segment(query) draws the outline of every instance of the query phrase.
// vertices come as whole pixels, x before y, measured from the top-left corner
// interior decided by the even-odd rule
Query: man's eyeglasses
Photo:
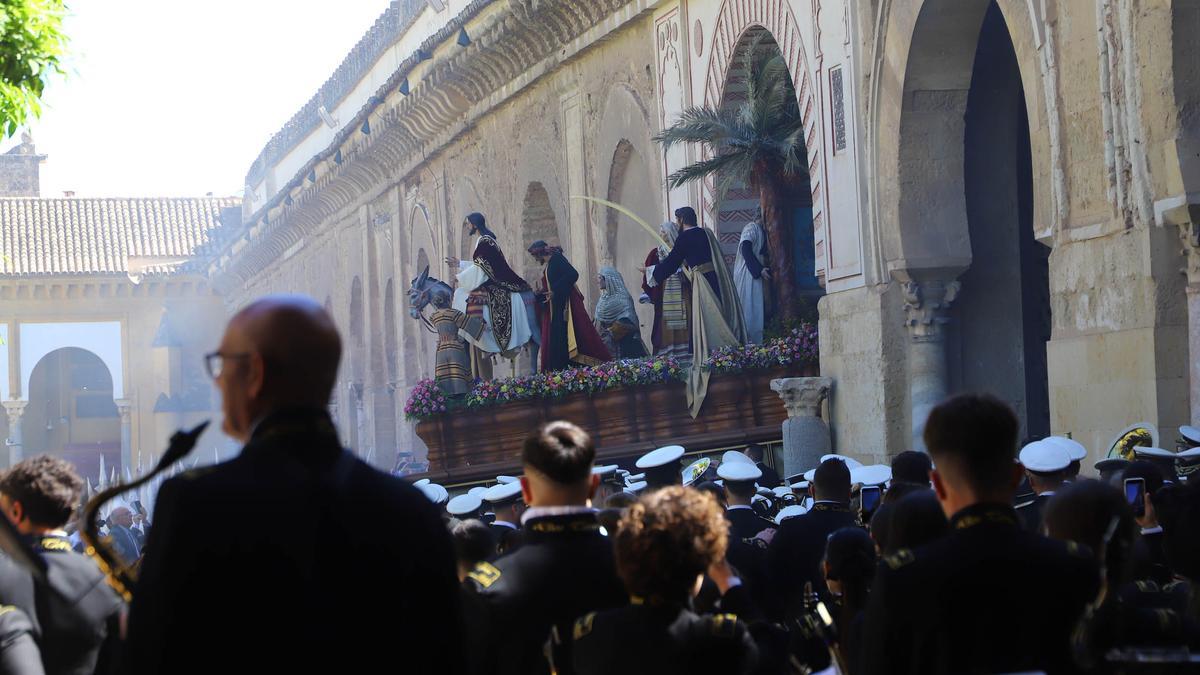
[[[252,355],[248,353],[224,354],[220,352],[212,352],[204,356],[205,367],[208,374],[214,380],[220,377],[228,360],[241,359],[247,358]]]

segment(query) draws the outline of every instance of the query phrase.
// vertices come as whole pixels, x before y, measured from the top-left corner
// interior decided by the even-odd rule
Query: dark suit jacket
[[[455,672],[460,658],[460,602],[450,537],[434,506],[416,489],[359,461],[341,448],[333,426],[324,410],[296,410],[273,414],[259,424],[242,453],[234,460],[169,480],[161,487],[131,612],[126,659],[127,673],[372,672],[401,667],[411,673]]]
[[[131,528],[114,524],[109,527],[109,537],[113,546],[127,564],[133,564],[140,556],[143,543],[139,533]]]
[[[1087,603],[1094,600],[1099,587],[1099,568],[1089,554],[1072,544],[1052,540],[1022,529],[1013,508],[1003,504],[970,506],[951,518],[951,534],[916,550],[904,549],[884,558],[873,584],[866,617],[862,652],[865,674],[908,673],[944,674],[1043,671],[1053,674],[1074,671],[1071,658],[1071,637]]]
[[[124,604],[92,560],[73,551],[68,538],[49,535],[34,540],[33,547],[47,564],[46,583],[37,583],[27,571],[6,558],[0,559],[0,604],[16,606],[31,622],[31,631],[41,648],[42,661],[46,672],[51,675],[68,674],[89,675],[94,672],[103,652],[111,657],[117,639],[119,616]]]

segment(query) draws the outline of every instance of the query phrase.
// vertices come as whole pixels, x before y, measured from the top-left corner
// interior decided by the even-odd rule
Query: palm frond
[[[680,187],[688,183],[704,179],[714,175],[725,176],[741,167],[746,161],[744,153],[733,152],[715,156],[709,159],[701,160],[674,172],[667,177],[667,183],[672,189]]]
[[[719,145],[733,134],[736,121],[729,112],[703,107],[692,107],[686,109],[680,114],[675,123],[655,136],[654,140],[662,145],[666,150],[680,144],[693,143],[705,143],[715,147]]]

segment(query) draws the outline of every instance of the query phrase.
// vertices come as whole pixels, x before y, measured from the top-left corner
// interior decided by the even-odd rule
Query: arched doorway
[[[80,348],[68,347],[54,350],[43,357],[34,367],[29,382],[29,403],[22,422],[25,457],[47,454],[65,459],[73,463],[80,474],[95,484],[99,480],[102,456],[107,481],[114,467],[119,474],[128,467],[121,466],[121,437],[120,418],[114,398],[113,379],[108,368],[96,353]]]
[[[889,31],[912,35],[901,81],[882,76],[880,97],[897,97],[901,102],[898,134],[879,128],[881,218],[896,230],[887,267],[901,283],[908,336],[907,370],[913,448],[923,449],[923,427],[930,410],[953,391],[988,390],[1011,403],[1020,415],[1023,437],[1045,436],[1050,428],[1046,343],[1050,336],[1048,250],[1034,240],[1034,222],[1047,218],[1049,192],[1033,183],[1036,172],[1032,149],[1037,142],[1043,149],[1046,139],[1031,132],[1027,94],[1037,101],[1038,88],[1022,79],[1022,71],[1036,78],[1037,69],[1021,68],[1010,30],[1024,26],[1021,4],[1008,5],[1017,16],[1008,18],[994,0],[925,0],[916,16],[897,11],[890,14]]]
[[[605,209],[607,250],[611,256],[603,264],[613,266],[620,272],[630,293],[635,299],[640,295],[643,276],[641,271],[647,255],[657,244],[653,237],[642,227],[614,209]],[[610,170],[607,200],[626,206],[636,213],[649,215],[657,212],[655,194],[645,189],[651,183],[650,174],[651,165],[629,140],[621,139],[615,149]],[[648,345],[654,316],[653,304],[637,304],[637,311],[644,338]]]
[[[546,189],[541,182],[533,182],[528,185],[523,202],[522,217],[522,236],[520,250],[515,253],[523,263],[519,266],[515,264],[514,256],[507,256],[510,267],[520,268],[524,278],[530,281],[535,286],[541,275],[540,265],[523,250],[534,241],[543,240],[552,245],[561,245],[557,221]]]
[[[964,141],[964,179],[968,232],[972,256],[970,266],[961,276],[962,289],[952,309],[948,347],[951,390],[989,390],[1013,404],[1022,420],[1024,438],[1040,438],[1050,434],[1050,419],[1046,347],[1051,335],[1048,264],[1049,249],[1034,238],[1032,168],[1029,124],[1025,97],[1015,51],[1000,7],[993,0],[988,7],[981,26],[966,107]]]
[[[823,294],[824,278],[818,273],[816,243],[814,229],[814,205],[811,179],[806,175],[781,185],[775,192],[775,198],[779,200],[782,214],[777,241],[781,243],[784,250],[772,250],[768,253],[774,261],[785,255],[791,259],[795,275],[793,282],[797,291],[798,317],[817,323],[817,302]],[[791,77],[785,83],[789,109],[785,113],[796,120],[801,118],[799,100],[794,84],[793,63],[789,63],[773,33],[762,25],[751,25],[741,36],[732,53],[720,100],[721,110],[738,113],[747,99],[749,67],[760,68],[769,61],[777,60],[787,68]],[[757,221],[766,228],[771,227],[761,210],[763,191],[744,180],[730,182],[724,191],[716,191],[716,231],[728,264],[734,263],[741,232],[748,222]],[[774,306],[773,298],[765,299],[767,319],[769,324]],[[812,167],[807,149],[803,157],[805,168]]]

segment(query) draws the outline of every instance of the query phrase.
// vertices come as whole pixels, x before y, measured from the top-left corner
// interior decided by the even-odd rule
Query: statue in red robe
[[[562,370],[575,365],[594,366],[612,359],[589,316],[582,295],[576,285],[580,275],[562,253],[561,248],[549,246],[546,242],[538,240],[527,249],[544,267],[539,307],[542,331],[541,368],[543,372]]]

